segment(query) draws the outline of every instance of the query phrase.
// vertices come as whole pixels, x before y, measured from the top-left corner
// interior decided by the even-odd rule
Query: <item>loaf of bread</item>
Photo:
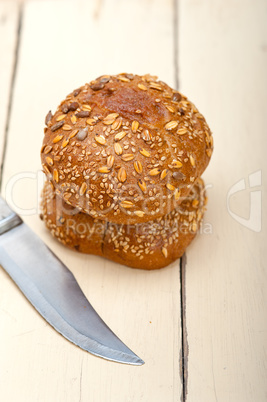
[[[102,256],[115,262],[135,268],[150,269],[156,269],[164,267],[182,256],[186,248],[194,238],[201,224],[207,200],[202,179],[197,179],[192,187],[188,196],[176,208],[168,214],[154,220],[136,224],[118,224],[97,219],[68,204],[57,194],[53,184],[47,181],[44,187],[42,197],[42,217],[47,227],[58,240],[65,245],[80,252]]]
[[[105,75],[73,91],[62,101],[54,114],[49,112],[46,118],[46,126],[41,155],[42,165],[47,177],[52,183],[58,196],[71,206],[76,208],[96,219],[111,223],[127,225],[149,222],[167,215],[177,208],[189,194],[192,186],[201,175],[209,163],[213,148],[212,134],[203,116],[191,102],[183,95],[155,77],[149,75],[141,76],[129,74],[121,74],[114,76]],[[115,252],[119,261],[129,254]],[[171,261],[172,257],[161,257],[162,262]],[[113,255],[107,246],[106,255]],[[148,257],[143,255],[144,266]]]

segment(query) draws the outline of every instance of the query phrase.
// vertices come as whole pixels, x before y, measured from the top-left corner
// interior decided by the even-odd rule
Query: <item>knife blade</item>
[[[29,301],[51,326],[71,342],[94,355],[117,362],[135,365],[141,365],[145,362],[134,353],[114,334],[97,313],[85,296],[72,273],[28,226],[23,222],[19,216],[8,207],[4,200],[0,196],[0,264],[14,281]]]

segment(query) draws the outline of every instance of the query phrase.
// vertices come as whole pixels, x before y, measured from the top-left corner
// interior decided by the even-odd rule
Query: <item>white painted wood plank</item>
[[[3,154],[3,150],[5,138],[5,133],[10,93],[12,76],[14,65],[18,23],[18,5],[14,1],[0,1],[0,77],[0,152],[0,165]]]
[[[92,304],[111,328],[133,350],[145,360],[146,364],[140,367],[121,365],[96,358],[72,345],[58,334],[45,322],[25,299],[2,269],[0,269],[0,373],[0,400],[25,401],[93,401],[122,401],[179,401],[181,392],[179,369],[180,338],[179,263],[154,273],[129,269],[93,256],[80,255],[66,249],[53,240],[36,214],[24,217],[25,220],[72,270]],[[4,175],[5,188],[12,176],[22,172],[29,172],[34,176],[40,167],[39,153],[42,140],[44,116],[50,108],[55,109],[60,99],[76,87],[104,73],[116,73],[124,71],[140,73],[152,72],[173,85],[174,81],[172,22],[172,2],[159,0],[135,1],[110,0],[105,2],[95,1],[58,2],[54,1],[28,3],[24,12],[21,45]],[[14,201],[21,208],[37,208],[40,189],[34,179],[23,179],[14,186]]]
[[[203,234],[187,252],[186,285],[186,318],[189,348],[188,367],[188,402],[216,401],[243,402],[255,401],[262,402],[267,400],[267,336],[266,213],[266,126],[267,104],[267,2],[261,0],[257,1],[225,0],[198,2],[191,0],[179,0],[179,61],[181,90],[187,93],[206,117],[214,133],[215,150],[210,167],[205,174],[206,183],[211,185],[206,220],[206,230],[212,224],[212,234]],[[227,198],[232,188],[233,194],[229,199],[229,211],[227,207]],[[240,191],[233,187],[240,180]],[[261,185],[256,179],[261,177]],[[245,220],[238,222],[239,216]],[[254,176],[250,175],[255,172],[259,172]],[[243,179],[245,187],[242,191]]]

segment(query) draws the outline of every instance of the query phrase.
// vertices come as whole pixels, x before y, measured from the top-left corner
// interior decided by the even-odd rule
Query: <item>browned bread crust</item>
[[[203,181],[199,178],[192,188],[188,197],[175,210],[161,218],[141,224],[131,225],[125,225],[110,223],[93,218],[89,215],[81,212],[65,203],[62,198],[56,195],[53,185],[49,181],[45,183],[42,200],[43,220],[50,231],[60,242],[69,247],[82,252],[102,256],[111,260],[134,268],[149,269],[156,269],[164,267],[180,257],[195,236],[201,224],[205,208],[206,200]]]
[[[127,74],[122,74],[115,76],[102,76],[74,91],[63,100],[53,116],[50,111],[46,119],[46,125],[41,156],[44,171],[55,187],[57,192],[69,204],[80,209],[95,218],[115,223],[132,224],[153,220],[169,213],[178,206],[183,198],[187,196],[193,183],[202,174],[209,162],[212,153],[213,143],[211,132],[204,118],[190,101],[186,97],[150,75],[142,76]]]

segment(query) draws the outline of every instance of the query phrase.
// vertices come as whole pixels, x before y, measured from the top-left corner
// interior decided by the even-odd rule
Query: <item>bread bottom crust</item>
[[[187,247],[195,237],[200,227],[203,217],[207,200],[205,193],[204,183],[202,179],[197,179],[188,197],[182,201],[178,208],[158,219],[140,224],[116,224],[96,219],[67,204],[55,191],[52,183],[47,181],[44,186],[41,203],[42,213],[42,218],[53,236],[66,246],[70,248],[84,253],[97,255],[130,267],[149,270],[163,268],[182,256]]]

